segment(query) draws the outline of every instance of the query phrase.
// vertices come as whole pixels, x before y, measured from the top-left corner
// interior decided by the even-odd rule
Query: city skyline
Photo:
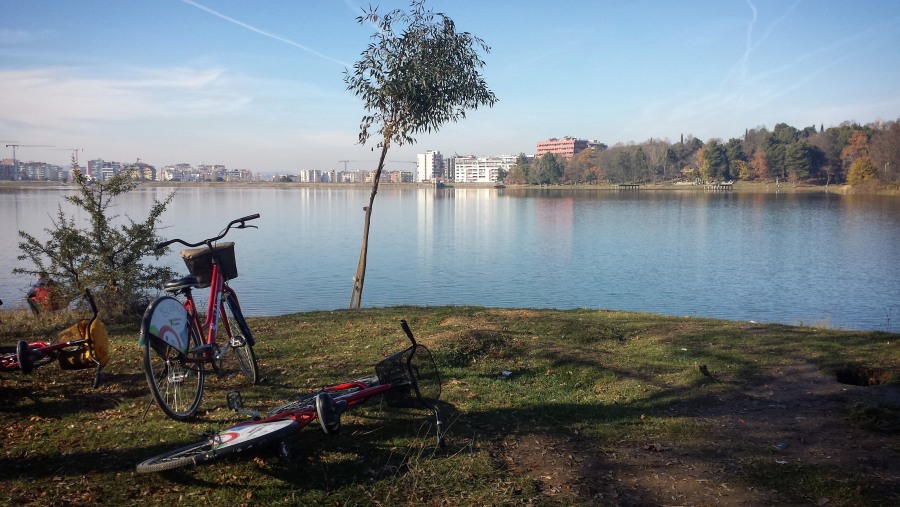
[[[217,164],[194,164],[182,163],[159,166],[142,161],[130,162],[106,160],[101,157],[79,163],[79,169],[88,177],[103,181],[122,171],[130,171],[144,181],[280,181],[283,177],[302,182],[340,183],[370,181],[375,171],[367,168],[348,170],[337,170],[302,169],[292,172],[268,173],[239,168],[232,168]],[[383,181],[395,182],[432,181],[437,180],[457,182],[497,182],[498,169],[509,170],[519,157],[514,155],[477,157],[473,155],[454,156],[445,158],[439,151],[429,150],[425,153],[418,153],[416,162],[386,161],[382,177]],[[72,165],[65,166],[39,161],[20,161],[18,163],[18,179],[26,181],[65,181],[71,178]],[[14,159],[0,159],[0,180],[15,180]],[[345,167],[348,163],[357,161],[341,160]]]
[[[252,5],[233,1],[168,0],[143,4],[102,1],[0,0],[0,143],[0,160],[14,156],[7,144],[55,146],[17,149],[16,158],[66,165],[76,147],[81,161],[99,158],[131,162],[138,158],[159,167],[178,163],[217,164],[265,173],[336,169],[371,170],[378,159],[370,146],[357,145],[362,103],[345,88],[343,76],[369,42],[373,28],[354,19],[370,4],[352,1]],[[446,125],[437,133],[419,136],[416,145],[392,148],[388,159],[410,162],[427,150],[482,156],[532,154],[538,141],[569,135],[610,145],[691,135],[700,139],[738,137],[748,128],[786,123],[799,127],[898,119],[900,112],[900,70],[891,64],[900,50],[900,3],[875,1],[853,4],[832,0],[817,2],[748,1],[679,3],[653,0],[639,3],[502,1],[474,4],[434,0],[426,5],[451,17],[459,29],[480,36],[493,50],[485,56],[484,78],[501,101],[494,107],[473,111],[459,123]],[[407,1],[376,2],[381,11],[408,7]]]

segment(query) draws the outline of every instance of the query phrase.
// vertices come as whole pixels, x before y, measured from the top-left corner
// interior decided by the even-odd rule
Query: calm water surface
[[[375,203],[363,305],[474,305],[496,307],[597,308],[857,329],[897,331],[900,320],[900,198],[812,193],[717,193],[690,190],[655,191],[386,188],[381,189]],[[360,188],[263,188],[183,187],[163,217],[162,237],[196,241],[215,234],[232,218],[260,212],[259,229],[235,230],[227,238],[236,242],[239,277],[232,282],[248,315],[273,315],[310,310],[347,308],[361,242],[363,211],[370,191]],[[60,202],[65,189],[1,190],[0,298],[7,307],[20,305],[31,278],[9,273],[16,264],[18,229],[42,236]],[[172,189],[142,189],[122,198],[115,212],[141,219],[154,198],[161,199]],[[158,261],[185,272],[176,251]]]

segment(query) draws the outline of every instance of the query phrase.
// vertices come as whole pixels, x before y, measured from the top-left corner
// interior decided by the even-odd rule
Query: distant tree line
[[[785,123],[778,123],[771,131],[764,127],[745,130],[744,136],[726,141],[716,138],[704,142],[690,135],[674,143],[654,139],[641,143],[617,144],[611,147],[604,145],[584,150],[568,161],[551,153],[532,160],[520,155],[515,166],[502,176],[507,184],[587,184],[604,182],[617,183],[650,183],[680,181],[775,181],[818,183],[848,183],[852,185],[892,185],[900,182],[900,125],[899,120],[861,125],[851,122],[828,128],[811,126],[800,130]]]

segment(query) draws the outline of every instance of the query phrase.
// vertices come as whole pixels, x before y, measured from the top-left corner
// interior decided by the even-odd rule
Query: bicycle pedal
[[[227,404],[230,409],[237,412],[244,406],[241,394],[237,391],[232,391],[227,393]]]

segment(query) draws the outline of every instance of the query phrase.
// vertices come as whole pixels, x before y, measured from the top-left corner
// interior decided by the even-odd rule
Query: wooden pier
[[[625,190],[632,189],[637,189],[641,188],[639,183],[622,183],[615,186],[619,189],[623,189]]]
[[[727,182],[712,182],[704,184],[707,190],[718,190],[729,191],[733,189],[734,181],[729,181]]]

